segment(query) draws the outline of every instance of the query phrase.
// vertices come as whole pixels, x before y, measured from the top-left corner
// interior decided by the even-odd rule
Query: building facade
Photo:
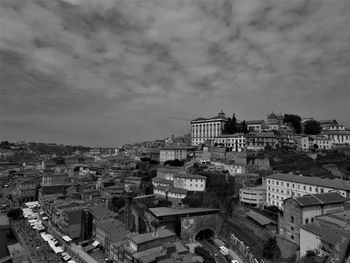
[[[193,154],[194,154],[194,148],[190,147],[176,146],[167,146],[160,149],[160,162],[162,163],[166,162],[165,161],[178,159],[179,160],[185,160]]]
[[[191,174],[185,173],[178,173],[174,178],[174,187],[177,188],[185,189],[189,191],[205,191],[206,187],[206,177],[204,176]]]
[[[249,187],[241,188],[239,191],[239,199],[241,203],[247,205],[255,207],[259,207],[266,203],[266,187],[264,186],[260,186],[258,187]]]
[[[191,142],[192,146],[196,146],[203,143],[208,140],[213,140],[217,137],[221,136],[224,128],[225,123],[227,122],[227,117],[226,119],[225,114],[223,111],[219,112],[217,116],[210,118],[198,118],[191,121]]]
[[[227,134],[221,135],[215,138],[214,141],[217,144],[222,145],[225,147],[230,149],[231,151],[240,152],[244,151],[246,147],[246,139],[245,135],[240,133],[235,133],[237,134]]]
[[[331,180],[314,177],[298,176],[298,175],[278,173],[267,177],[267,184],[266,182],[267,189],[266,204],[269,206],[276,206],[283,210],[283,201],[288,198],[293,197],[299,197],[310,194],[326,193],[336,191],[340,194],[347,199],[350,199],[350,183],[344,180],[338,179]]]
[[[278,223],[279,223],[279,227],[278,231],[280,236],[289,241],[299,246],[300,240],[300,227],[305,224],[308,224],[314,222],[316,217],[322,215],[329,214],[333,212],[338,212],[344,210],[344,204],[345,198],[335,191],[330,193],[308,195],[300,197],[292,197],[284,200],[284,211],[282,215],[280,213]]]

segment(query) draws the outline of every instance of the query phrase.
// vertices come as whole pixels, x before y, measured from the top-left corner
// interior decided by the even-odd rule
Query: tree
[[[288,124],[294,128],[295,133],[300,134],[302,130],[301,119],[301,117],[297,115],[291,114],[285,114],[284,117],[283,122],[286,124]]]
[[[237,121],[234,113],[232,117],[233,118],[228,118],[228,119],[224,125],[223,134],[233,134],[237,132]]]
[[[113,206],[119,210],[121,208],[125,205],[125,200],[123,198],[115,196],[112,197],[112,202]]]
[[[7,216],[11,219],[16,220],[20,218],[23,214],[23,212],[21,208],[13,208],[15,209],[10,209],[7,214]]]
[[[245,119],[242,124],[242,128],[241,132],[245,134],[248,133],[248,128],[246,124]]]
[[[322,128],[319,122],[315,120],[309,120],[304,123],[304,132],[305,134],[314,135],[319,134],[321,132]]]
[[[269,238],[269,240],[264,244],[263,251],[263,256],[268,259],[275,259],[280,257],[281,253],[281,252],[278,246],[275,238]]]

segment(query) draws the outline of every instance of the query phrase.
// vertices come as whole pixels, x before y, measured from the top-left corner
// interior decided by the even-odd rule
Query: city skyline
[[[230,117],[234,112],[239,120],[265,119],[270,111],[296,114],[317,119],[336,119],[345,126],[350,126],[349,113],[349,1],[343,1],[220,1],[114,1],[110,0],[98,1],[67,0],[63,1],[12,1],[1,1],[0,67],[1,85],[1,139],[13,141],[40,141],[92,146],[96,145],[109,146],[167,137],[172,134],[180,135],[191,132],[189,120],[199,117],[212,117],[222,110]]]

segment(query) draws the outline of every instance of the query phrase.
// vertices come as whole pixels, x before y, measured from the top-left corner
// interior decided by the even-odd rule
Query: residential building
[[[157,169],[157,177],[160,178],[172,181],[174,180],[174,175],[178,173],[180,169],[176,167],[161,167]]]
[[[281,126],[285,123],[283,123],[284,118],[282,114],[276,114],[273,112],[271,112],[271,113],[267,115],[267,127],[269,131],[274,131],[272,130],[278,131],[280,127]]]
[[[335,212],[344,211],[344,204],[345,198],[337,192],[329,192],[331,193],[316,194],[312,194],[299,197],[290,197],[283,201],[284,205],[284,213],[279,215],[279,229],[278,227],[279,236],[299,246],[300,240],[300,227],[304,224],[308,224],[314,222],[316,217],[322,215],[329,214]]]
[[[217,137],[214,140],[215,143],[223,146],[230,149],[231,151],[240,152],[244,151],[246,147],[246,139],[245,134],[239,133],[235,133],[237,134],[224,134]]]
[[[350,183],[344,180],[338,179],[324,179],[316,177],[311,177],[289,174],[278,173],[267,177],[267,205],[272,206],[276,206],[283,210],[283,200],[293,196],[295,197],[299,197],[310,194],[326,193],[334,191],[338,192],[347,199],[350,199]]]
[[[68,179],[68,174],[64,173],[54,173],[52,174],[48,173],[44,173],[42,179],[42,186],[46,186],[61,185],[65,185],[67,182],[68,184],[69,177]]]
[[[217,137],[221,135],[224,128],[224,125],[227,121],[227,117],[226,119],[225,114],[223,111],[219,112],[217,116],[210,118],[198,118],[191,121],[191,142],[192,146],[196,146],[203,143],[208,140],[213,140]]]
[[[169,188],[164,186],[158,185],[159,186],[154,186],[153,189],[153,193],[157,196],[163,199],[166,199],[167,195],[167,191]]]
[[[152,178],[152,182],[153,186],[160,186],[164,187],[169,188],[174,186],[174,181],[172,180],[163,179],[163,178],[157,176],[157,177]]]
[[[337,120],[333,119],[334,120],[320,120],[319,122],[323,130],[329,130],[330,127],[334,127],[335,125],[339,125],[338,124]]]
[[[113,234],[111,233],[117,233],[121,231],[126,230],[126,226],[121,222],[118,220],[114,218],[107,218],[109,219],[100,220],[93,222],[94,226],[93,239],[100,243],[101,247],[104,249],[110,245],[106,242],[109,239],[107,238]]]
[[[266,202],[266,186],[259,186],[255,187],[249,187],[241,188],[239,191],[239,199],[241,203],[247,205],[255,207],[259,207],[265,204]]]
[[[330,139],[333,145],[343,145],[350,144],[350,131],[348,130],[329,130],[322,132],[322,133]]]
[[[183,199],[187,196],[187,190],[185,189],[178,188],[172,187],[167,190],[167,200],[176,202],[181,203]]]
[[[331,149],[332,145],[332,141],[328,138],[325,136],[315,135],[311,135],[308,137],[309,143],[310,148],[315,148],[313,149],[319,150],[324,149],[322,150],[327,150]],[[350,132],[349,133],[350,135]]]
[[[18,205],[24,202],[33,201],[37,200],[38,196],[38,192],[39,180],[38,176],[34,175],[19,175],[17,176],[12,176],[9,183],[13,200]]]
[[[277,136],[272,132],[258,132],[260,133],[255,132],[251,132],[246,135],[247,139],[247,149],[250,150],[263,150],[267,146],[274,148],[278,145],[279,142]]]
[[[248,131],[261,132],[262,132],[263,128],[264,130],[266,126],[266,124],[264,120],[253,120],[249,121],[246,121],[246,126],[247,124]]]
[[[213,171],[226,171],[228,172],[230,176],[236,176],[237,174],[241,174],[245,173],[245,169],[246,170],[244,165],[240,165],[236,164],[234,160],[220,159],[222,160],[212,161],[209,163],[212,165],[214,165],[214,167]],[[210,167],[211,166],[208,166],[208,170],[211,170]]]
[[[350,210],[338,212],[316,217],[314,222],[300,226],[300,259],[313,251],[316,255],[328,257],[328,260],[332,260],[332,258],[336,258],[336,261],[326,261],[329,262],[349,262],[345,260],[347,247],[350,243]],[[348,254],[348,261],[350,256]]]
[[[166,146],[160,149],[160,162],[162,163],[166,162],[165,161],[178,159],[179,160],[185,160],[190,157],[193,156],[194,156],[194,150],[196,150],[192,147],[180,146]]]
[[[194,174],[182,173],[178,173],[174,178],[174,187],[177,188],[185,189],[189,191],[205,191],[206,185],[206,177],[204,176]]]

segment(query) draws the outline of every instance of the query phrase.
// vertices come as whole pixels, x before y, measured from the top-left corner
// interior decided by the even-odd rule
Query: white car
[[[231,260],[231,263],[238,263],[238,260]]]

